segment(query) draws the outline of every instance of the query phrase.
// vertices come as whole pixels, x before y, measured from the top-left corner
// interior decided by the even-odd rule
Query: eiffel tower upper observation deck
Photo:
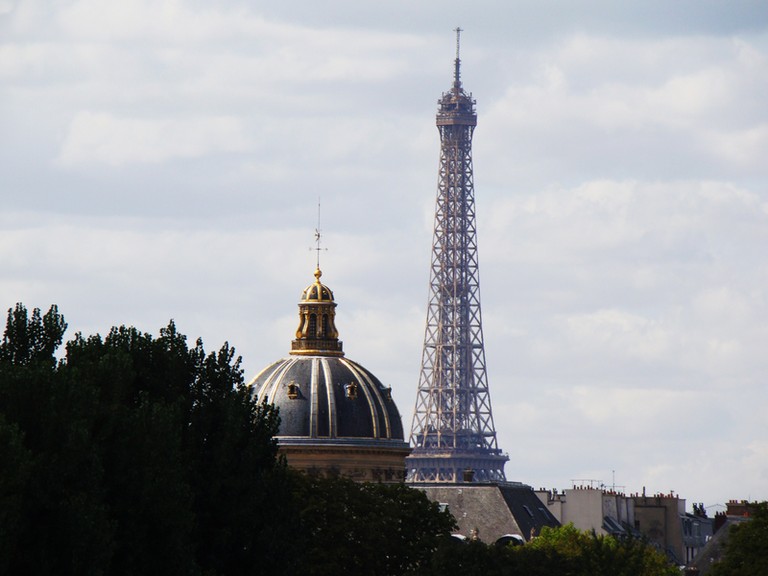
[[[406,459],[407,481],[416,483],[431,482],[457,483],[470,478],[475,482],[496,482],[505,480],[504,465],[509,458],[498,448],[487,379],[481,317],[472,158],[472,135],[477,122],[474,98],[463,89],[460,76],[459,42],[461,29],[456,28],[457,42],[453,86],[440,97],[436,120],[441,142],[437,195],[431,263],[430,288],[422,362],[410,440],[414,452]]]

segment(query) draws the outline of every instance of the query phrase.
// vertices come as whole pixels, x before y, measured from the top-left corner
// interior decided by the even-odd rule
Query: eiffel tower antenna
[[[454,86],[459,89],[461,84],[460,79],[460,35],[463,30],[459,26],[453,30],[456,34],[456,53],[454,75]]]

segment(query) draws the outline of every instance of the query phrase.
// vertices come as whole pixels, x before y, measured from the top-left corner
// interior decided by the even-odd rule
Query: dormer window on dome
[[[332,290],[320,282],[322,273],[319,267],[314,271],[315,281],[303,291],[299,305],[299,326],[296,332],[296,339],[292,341],[291,355],[310,355],[343,356],[342,342],[338,340],[338,332],[335,326],[335,304]]]

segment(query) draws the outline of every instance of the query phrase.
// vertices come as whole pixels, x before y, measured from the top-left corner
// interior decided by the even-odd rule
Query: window
[[[523,505],[523,507],[530,517],[533,518],[533,513],[530,508],[526,505]]]

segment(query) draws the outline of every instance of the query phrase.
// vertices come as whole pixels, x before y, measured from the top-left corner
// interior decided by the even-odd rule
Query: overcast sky
[[[474,157],[482,304],[489,379],[499,445],[509,453],[508,479],[548,488],[569,488],[573,479],[595,479],[631,492],[670,492],[711,507],[733,498],[768,500],[768,6],[763,0],[541,1],[236,2],[0,0],[0,308],[59,306],[70,325],[67,335],[104,333],[113,325],[127,324],[155,334],[172,318],[192,342],[200,335],[210,351],[228,340],[243,357],[247,379],[288,352],[298,318],[296,304],[314,269],[313,236],[321,198],[322,270],[339,303],[337,321],[347,356],[363,364],[393,389],[406,429],[410,429],[423,342],[439,148],[435,101],[451,86],[456,26],[462,26],[462,78],[478,102]]]

